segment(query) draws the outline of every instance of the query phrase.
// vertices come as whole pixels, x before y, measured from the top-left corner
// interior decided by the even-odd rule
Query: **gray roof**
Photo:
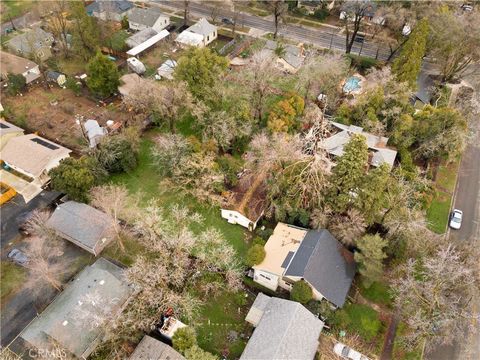
[[[309,230],[292,259],[284,274],[286,276],[302,277],[313,287],[322,294],[325,298],[338,307],[342,307],[344,303],[356,271],[356,266],[353,258],[353,254],[334,238],[328,230],[323,229],[321,230]]]
[[[9,47],[23,53],[27,54],[32,52],[32,50],[37,50],[45,46],[49,47],[53,41],[53,35],[50,33],[45,31],[39,27],[36,27],[29,30],[22,34],[16,36],[9,40],[7,43]]]
[[[111,0],[107,1],[101,0],[97,0],[92,3],[85,8],[88,13],[96,12],[100,12],[107,11],[119,14],[122,14],[130,9],[134,6],[130,1],[120,0]]]
[[[69,201],[59,205],[55,210],[47,222],[47,226],[54,230],[62,237],[73,242],[89,251],[95,251],[106,246],[113,236],[112,229],[112,221],[108,215],[88,205],[73,201]]]
[[[79,358],[87,358],[103,335],[102,325],[104,321],[112,320],[118,315],[133,292],[133,288],[126,283],[121,268],[103,258],[99,258],[95,263],[84,268],[39,316],[33,320],[20,336],[33,347],[44,350],[53,350],[53,341],[62,348]],[[102,303],[96,305],[95,301]]]
[[[253,360],[282,359],[309,360],[313,359],[318,347],[318,340],[324,324],[303,306],[299,303],[293,301],[277,298],[271,298],[260,293],[251,308],[261,312],[261,317],[245,349],[240,358],[246,360],[252,359]]]
[[[294,45],[288,44],[282,44],[284,51],[284,55],[282,55],[283,60],[285,60],[288,64],[297,69],[300,68],[304,61],[300,47]],[[267,40],[264,49],[275,51],[278,46],[277,41]]]
[[[135,47],[143,43],[147,40],[158,34],[157,31],[150,27],[148,27],[138,32],[126,39],[126,44],[131,48]]]
[[[209,23],[205,18],[201,18],[197,23],[189,27],[187,30],[191,32],[205,36],[206,36],[217,30],[216,26]]]
[[[435,83],[433,79],[429,74],[422,70],[419,74],[417,78],[417,91],[415,97],[425,104],[429,104],[432,97],[433,89]]]
[[[130,12],[128,16],[128,20],[132,22],[144,25],[148,27],[152,27],[158,19],[159,17],[164,16],[159,8],[154,7],[145,9],[134,7]]]
[[[134,351],[129,358],[129,360],[185,360],[185,358],[179,353],[170,346],[147,335],[145,335]]]

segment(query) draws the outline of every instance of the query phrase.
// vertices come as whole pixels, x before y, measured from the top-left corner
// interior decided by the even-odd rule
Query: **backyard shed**
[[[64,74],[54,71],[47,71],[46,74],[47,78],[49,81],[57,83],[58,85],[62,87],[66,82],[66,77]]]

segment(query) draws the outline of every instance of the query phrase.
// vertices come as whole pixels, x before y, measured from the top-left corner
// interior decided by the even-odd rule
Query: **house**
[[[53,82],[57,83],[60,87],[63,87],[65,85],[66,81],[66,77],[64,74],[54,71],[47,71],[46,74],[47,80]]]
[[[127,38],[125,42],[126,43],[128,47],[133,48],[141,44],[158,34],[159,33],[155,30],[151,28],[147,28],[142,30]]]
[[[303,52],[303,44],[299,44],[298,46],[287,44],[283,45],[271,40],[267,40],[265,47],[262,51],[268,52],[269,56],[274,56],[277,48],[281,47],[283,53],[277,57],[276,64],[279,69],[285,71],[289,73],[294,74],[298,71],[303,64],[305,59]]]
[[[173,79],[173,75],[176,65],[177,67],[177,62],[174,60],[169,59],[162,63],[161,66],[157,69],[157,73],[160,78],[165,78],[171,80]]]
[[[24,134],[24,130],[2,119],[0,119],[0,150],[4,149],[3,148],[11,138],[23,135]]]
[[[147,335],[145,335],[137,346],[132,354],[130,355],[129,360],[185,360],[185,358],[179,353],[170,346]]]
[[[70,156],[71,150],[43,138],[35,134],[12,137],[2,149],[1,158],[4,164],[0,172],[1,181],[13,188],[28,202],[41,192],[43,187],[51,180],[48,174],[49,171],[59,165],[60,161]]]
[[[99,258],[95,263],[84,268],[66,287],[41,314],[37,316],[19,336],[24,340],[29,347],[51,353],[56,349],[63,349],[69,357],[75,356],[80,359],[87,359],[104,337],[104,325],[118,316],[127,304],[134,291],[132,286],[128,284],[125,278],[123,269],[104,258]]]
[[[159,8],[155,7],[145,9],[136,7],[135,7],[130,10],[128,16],[129,28],[138,31],[143,30],[147,28],[151,28],[158,32],[159,32],[165,28],[170,24],[170,20],[168,16],[164,15]]]
[[[321,146],[330,154],[336,156],[341,156],[343,153],[343,148],[349,141],[352,135],[356,134],[360,134],[364,136],[369,150],[369,162],[370,166],[377,167],[385,163],[392,169],[397,153],[397,151],[387,147],[387,145],[389,138],[364,132],[362,127],[351,125],[346,125],[330,121],[331,136],[324,140]]]
[[[362,0],[358,6],[360,12],[364,19],[369,22],[374,19],[377,11],[377,6],[374,1],[370,1]],[[339,19],[342,20],[354,21],[355,17],[354,11],[356,10],[356,6],[354,2],[346,2],[342,7],[339,15]]]
[[[9,73],[17,75],[23,75],[25,79],[27,84],[28,84],[38,79],[41,75],[39,67],[37,64],[29,60],[6,52],[0,51],[0,65],[1,77],[2,81],[7,79]]]
[[[416,93],[412,97],[412,103],[416,108],[423,107],[423,105],[428,105],[430,104],[435,86],[435,81],[431,74],[427,73],[423,68],[419,74],[417,78],[417,89]]]
[[[50,228],[59,236],[71,242],[96,256],[107,246],[114,236],[114,230],[112,224],[112,219],[106,214],[88,205],[72,201],[68,201],[58,205],[49,219],[46,224]]]
[[[121,77],[120,80],[121,85],[119,85],[118,90],[120,94],[124,97],[129,96],[129,94],[136,90],[140,85],[141,87],[141,80],[140,76],[135,73],[129,73],[131,74],[126,74]]]
[[[86,10],[89,15],[100,19],[104,21],[108,20],[113,21],[120,22],[124,17],[128,18],[130,10],[134,7],[133,3],[129,1],[123,0],[96,0],[86,7]]]
[[[279,287],[290,291],[294,283],[303,279],[311,286],[314,299],[319,300],[325,299],[337,307],[342,307],[344,303],[356,271],[356,266],[352,254],[325,229],[317,230],[309,230],[282,223],[278,223],[273,233],[270,237],[265,246],[266,255],[262,263],[254,266],[254,281],[274,291]]]
[[[246,346],[240,358],[244,360],[275,360],[279,359],[290,360],[314,360],[319,344],[319,339],[324,323],[298,302],[277,298],[267,296],[260,292],[246,317],[246,321],[253,325],[255,329]]]
[[[23,33],[18,35],[7,41],[6,46],[15,54],[24,57],[30,57],[44,61],[48,59],[52,56],[51,48],[54,41],[53,35],[50,33],[45,31],[39,27],[35,27]]]
[[[90,148],[93,148],[97,146],[100,142],[103,137],[107,134],[107,130],[103,127],[101,127],[97,121],[92,119],[88,119],[83,125],[87,138],[88,136],[89,144]]]
[[[218,37],[217,28],[216,26],[209,23],[205,18],[201,18],[197,23],[191,26],[182,32],[176,39],[179,44],[187,46],[204,47],[211,43]]]
[[[256,176],[248,174],[240,179],[237,186],[231,191],[221,210],[221,216],[231,224],[238,224],[252,231],[256,228],[258,222],[263,215],[266,207],[266,198],[265,175],[258,175]]]

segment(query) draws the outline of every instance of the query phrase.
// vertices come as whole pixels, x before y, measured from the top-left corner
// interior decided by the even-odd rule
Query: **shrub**
[[[96,152],[96,156],[102,167],[110,173],[114,173],[129,172],[136,168],[137,164],[136,155],[130,142],[125,137],[116,135],[118,136],[106,136],[101,143],[99,148]]]
[[[79,96],[81,92],[81,87],[74,78],[70,77],[67,77],[65,85],[67,89],[73,91],[76,96]]]
[[[196,335],[195,330],[191,327],[187,326],[176,330],[172,338],[172,343],[174,348],[181,353],[184,354],[186,350],[190,349],[197,344]]]
[[[221,170],[224,175],[226,185],[230,187],[234,187],[238,182],[237,173],[241,170],[241,166],[240,161],[228,155],[225,155],[218,158],[217,162]]]
[[[266,228],[262,230],[260,227],[257,227],[256,232],[257,235],[266,241],[268,241],[269,237],[273,234],[273,229],[265,227]]]
[[[10,73],[7,76],[7,81],[8,85],[7,89],[7,93],[12,96],[16,95],[20,93],[25,89],[26,85],[26,80],[24,76],[20,74],[18,75]]]
[[[372,67],[374,67],[378,66],[378,60],[368,57],[364,57],[356,55],[350,54],[346,55],[351,61],[351,66],[352,66],[356,67],[359,71],[364,72]]]
[[[329,15],[329,13],[328,9],[322,7],[316,10],[315,11],[313,15],[316,19],[322,21],[326,19]]]
[[[302,280],[300,281],[299,281],[294,284],[290,293],[290,296],[293,301],[296,301],[302,304],[305,304],[310,301],[313,297],[313,293],[311,288],[309,284],[303,280]]]
[[[266,255],[266,254],[265,250],[263,246],[258,244],[254,244],[247,252],[246,259],[245,258],[246,265],[250,266],[250,267],[261,263],[264,259]]]

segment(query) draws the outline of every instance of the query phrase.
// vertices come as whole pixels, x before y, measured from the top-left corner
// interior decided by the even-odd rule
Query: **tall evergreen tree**
[[[73,21],[72,32],[72,45],[75,52],[85,60],[90,59],[95,53],[100,45],[100,30],[95,18],[88,15],[85,9],[84,3],[80,1],[70,1],[70,10]]]
[[[416,89],[416,81],[421,68],[422,60],[426,52],[427,40],[429,33],[429,25],[427,19],[421,19],[413,30],[398,57],[394,62],[392,66],[393,73],[396,74],[397,78],[400,82],[407,82],[412,89]]]
[[[387,240],[382,238],[381,238],[379,234],[372,235],[369,234],[365,235],[357,241],[357,246],[359,251],[354,253],[355,260],[359,265],[359,271],[363,278],[364,286],[369,287],[375,281],[380,280],[383,273],[383,261],[387,256],[383,250],[387,245]]]
[[[116,91],[119,84],[119,75],[117,67],[115,63],[99,52],[97,52],[96,56],[91,59],[87,66],[87,86],[94,94],[102,97],[106,97],[112,94]]]
[[[352,136],[349,142],[345,145],[343,154],[337,160],[337,165],[333,168],[330,180],[330,186],[328,190],[326,200],[333,210],[340,213],[345,211],[350,203],[354,201],[363,182],[368,166],[368,149],[365,136],[358,134]]]

